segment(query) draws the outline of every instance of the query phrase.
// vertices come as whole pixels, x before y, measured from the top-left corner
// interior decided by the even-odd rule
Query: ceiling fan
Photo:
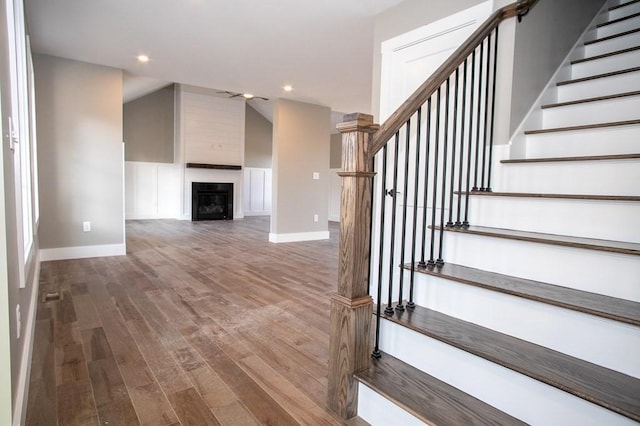
[[[219,91],[218,94],[226,94],[231,98],[242,97],[247,101],[255,99],[261,99],[266,101],[270,100],[268,98],[259,96],[254,96],[253,94],[247,93],[240,93],[228,91]]]

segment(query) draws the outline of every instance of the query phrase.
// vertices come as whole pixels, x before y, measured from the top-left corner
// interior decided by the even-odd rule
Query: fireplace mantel
[[[186,168],[194,168],[207,169],[230,170],[241,170],[243,166],[237,165],[222,165],[216,164],[196,163],[186,163]]]

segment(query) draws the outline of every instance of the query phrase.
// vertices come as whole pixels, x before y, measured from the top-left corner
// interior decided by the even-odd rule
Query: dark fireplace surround
[[[233,220],[233,183],[218,183],[192,182],[192,221],[215,220]]]

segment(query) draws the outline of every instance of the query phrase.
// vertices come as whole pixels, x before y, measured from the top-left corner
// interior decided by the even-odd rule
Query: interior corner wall
[[[43,55],[34,55],[36,98],[37,129],[39,148],[38,163],[41,213],[39,231],[41,249],[57,250],[67,254],[56,258],[86,257],[81,251],[89,247],[109,249],[116,248],[124,253],[123,168],[122,119],[122,70]],[[91,221],[91,232],[83,232],[83,221]],[[105,255],[109,254],[93,250],[94,255]]]
[[[125,143],[125,161],[149,162],[158,163],[174,163],[174,84],[166,87],[124,104],[123,109],[123,139]]]
[[[327,107],[280,99],[274,105],[273,138],[273,196],[270,240],[275,242],[308,239],[328,238],[329,169],[330,145],[330,109]],[[313,172],[319,173],[319,179],[313,179]],[[318,215],[318,221],[314,223],[314,215]]]
[[[384,11],[375,17],[373,41],[372,108],[376,123],[379,119],[380,113],[380,95],[382,59],[381,54],[381,43],[389,39],[446,17],[481,3],[486,0],[458,0],[436,1],[414,0],[406,0],[397,5]]]
[[[330,138],[330,169],[340,169],[342,166],[342,136],[339,132],[335,134],[331,134]]]
[[[544,88],[603,4],[605,0],[569,0],[557,1],[543,0],[538,2],[516,27],[510,127],[510,134],[514,133]]]
[[[262,168],[272,168],[272,148],[273,128],[272,123],[247,103],[245,117],[245,167]]]

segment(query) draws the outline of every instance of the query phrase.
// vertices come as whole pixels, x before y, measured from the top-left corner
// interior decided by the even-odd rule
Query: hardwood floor
[[[326,408],[329,313],[329,295],[336,290],[338,227],[330,224],[331,240],[273,245],[267,241],[268,217],[253,217],[237,221],[192,222],[169,220],[127,221],[127,256],[46,262],[41,267],[40,293],[59,291],[62,300],[39,303],[26,425],[136,425],[256,425],[336,425],[345,424]],[[365,425],[357,417],[349,425]]]

